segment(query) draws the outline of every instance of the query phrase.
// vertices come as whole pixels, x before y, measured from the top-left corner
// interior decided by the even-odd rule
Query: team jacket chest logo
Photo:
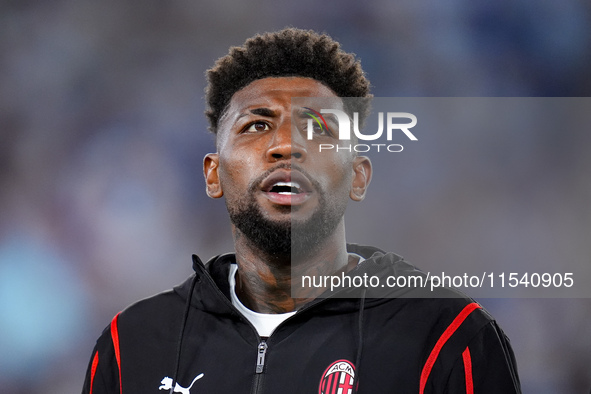
[[[201,379],[205,374],[201,373],[193,379],[192,383],[186,388],[180,386],[177,381],[172,392],[177,393],[186,394],[190,394],[190,391],[193,385],[197,380]],[[169,391],[173,386],[173,379],[167,376],[161,380],[161,385],[158,390],[165,390]]]
[[[352,394],[355,382],[355,368],[353,364],[347,360],[342,359],[334,362],[326,369],[321,378],[319,386],[318,394]]]

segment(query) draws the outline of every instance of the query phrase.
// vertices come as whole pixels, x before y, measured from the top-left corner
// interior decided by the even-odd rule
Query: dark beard
[[[254,196],[254,187],[245,197],[238,200],[231,206],[226,202],[231,222],[245,235],[251,244],[271,258],[281,260],[289,259],[300,260],[316,253],[321,247],[327,237],[333,233],[345,213],[346,203],[328,203],[324,197],[323,193],[320,193],[319,204],[318,208],[309,219],[302,221],[286,220],[274,221],[265,217],[256,203]],[[291,207],[285,207],[286,212],[291,211]],[[319,192],[319,185],[314,185]]]

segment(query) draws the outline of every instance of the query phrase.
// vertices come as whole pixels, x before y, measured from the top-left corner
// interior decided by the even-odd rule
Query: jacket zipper
[[[268,347],[267,341],[263,339],[258,345],[257,350],[257,355],[255,375],[251,392],[253,394],[259,393],[262,389],[262,383],[265,364],[265,358]]]
[[[261,342],[257,346],[257,356],[255,374],[251,394],[259,394],[262,389],[262,384],[265,362],[266,353],[268,349],[267,340],[261,338]],[[201,273],[210,283],[213,288],[215,293],[229,306],[234,313],[242,317],[241,313],[240,313],[221,291],[213,279],[207,271],[204,268]],[[316,299],[299,310],[297,314],[299,314],[327,301],[328,299],[332,299],[337,294],[344,290],[342,288],[341,290],[320,299]],[[249,325],[256,334],[258,336],[256,329],[252,323],[245,318],[245,322]],[[280,324],[276,329],[295,317],[295,315],[290,317]]]
[[[265,362],[265,357],[268,346],[265,340],[262,340],[258,346],[258,351],[256,369],[256,373],[259,374],[263,373]]]
[[[266,338],[264,339],[259,336],[257,331],[253,324],[242,316],[242,315],[227,298],[221,291],[215,283],[213,279],[206,270],[202,270],[201,274],[210,282],[215,294],[226,303],[234,313],[244,319],[245,323],[251,327],[253,331],[259,338],[260,342],[257,346],[257,355],[255,375],[251,392],[253,394],[258,394],[262,389],[261,381],[262,381],[265,364],[265,359],[268,346]]]

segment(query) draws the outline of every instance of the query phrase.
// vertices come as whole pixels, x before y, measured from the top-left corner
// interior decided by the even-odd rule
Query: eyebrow
[[[303,108],[298,108],[293,111],[298,116],[296,117],[304,119],[306,118],[310,118],[309,110],[307,110]],[[335,124],[336,125],[338,125],[338,119],[334,114],[330,113],[324,113],[322,115],[327,122],[331,122]]]
[[[309,116],[306,110],[298,107],[292,111],[298,116],[296,117],[303,118],[309,118]]]
[[[243,112],[237,117],[239,118],[250,115],[249,114],[249,113],[255,115],[263,116],[268,117],[275,117],[277,116],[276,112],[270,109],[265,107],[260,107],[262,108],[256,108],[252,109],[247,112]]]

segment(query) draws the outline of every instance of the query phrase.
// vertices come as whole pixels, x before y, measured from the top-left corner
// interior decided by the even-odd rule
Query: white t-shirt
[[[238,268],[237,264],[231,264],[229,275],[230,292],[232,304],[252,323],[261,337],[269,337],[275,329],[278,326],[285,320],[295,314],[295,311],[291,312],[275,314],[268,314],[255,312],[249,309],[241,303],[236,294],[235,287],[236,287],[235,276]]]

